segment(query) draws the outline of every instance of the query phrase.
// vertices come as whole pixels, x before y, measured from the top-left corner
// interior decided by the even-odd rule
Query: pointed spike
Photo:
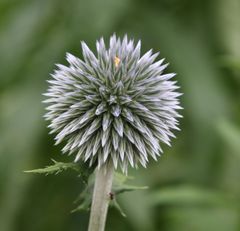
[[[111,113],[116,117],[118,117],[121,113],[121,109],[119,105],[114,105],[116,106],[112,106],[112,108]]]
[[[123,137],[123,122],[121,118],[119,117],[114,119],[114,123],[113,124],[116,131],[120,137]]]
[[[112,119],[110,113],[106,112],[108,113],[104,113],[102,123],[102,127],[104,132],[107,130],[110,125],[112,121]]]

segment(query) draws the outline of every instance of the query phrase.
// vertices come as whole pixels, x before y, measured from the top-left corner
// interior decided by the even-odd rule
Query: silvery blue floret
[[[56,133],[56,145],[65,140],[66,144],[62,151],[70,154],[75,153],[75,161],[81,160],[88,162],[90,166],[96,163],[100,167],[111,161],[116,169],[118,164],[126,174],[129,163],[133,167],[137,167],[139,163],[145,167],[151,156],[155,161],[162,151],[160,144],[164,143],[170,145],[170,138],[175,136],[171,131],[178,128],[177,118],[181,117],[177,111],[180,107],[178,98],[181,94],[175,91],[179,88],[172,79],[176,75],[172,73],[163,73],[168,64],[163,64],[164,60],[155,61],[159,53],[153,54],[152,49],[142,56],[140,52],[141,44],[140,40],[136,45],[125,36],[122,40],[113,35],[110,39],[109,48],[105,44],[103,38],[96,42],[97,56],[92,52],[84,42],[82,42],[83,60],[67,53],[66,58],[70,66],[57,65],[58,69],[52,74],[53,79],[49,81],[50,86],[46,94],[47,98],[44,102],[48,104],[46,118],[50,123],[51,133]]]

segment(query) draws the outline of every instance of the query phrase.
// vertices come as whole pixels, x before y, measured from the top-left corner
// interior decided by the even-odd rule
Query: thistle
[[[177,119],[181,115],[176,111],[180,108],[178,98],[181,94],[175,91],[178,87],[172,79],[175,75],[174,73],[163,74],[168,64],[164,64],[164,59],[155,61],[159,53],[153,54],[151,50],[141,56],[140,52],[141,44],[140,40],[135,46],[133,40],[128,40],[127,35],[121,40],[114,35],[110,39],[109,47],[106,46],[102,38],[96,42],[97,56],[92,52],[84,42],[82,42],[83,60],[67,53],[66,58],[70,66],[57,65],[58,69],[52,74],[53,79],[49,81],[50,87],[45,95],[49,98],[43,102],[48,103],[46,118],[50,123],[51,133],[56,133],[56,144],[66,141],[62,153],[74,154],[76,162],[80,160],[89,163],[89,166],[96,165],[98,170],[92,204],[99,203],[94,199],[101,186],[106,188],[101,190],[111,190],[111,179],[113,168],[120,166],[123,173],[127,173],[128,166],[135,167],[139,165],[146,167],[150,157],[156,160],[162,152],[161,143],[170,144],[170,138],[175,136],[171,131],[179,128]],[[105,228],[94,229],[89,227],[89,230],[102,230]],[[103,178],[107,178],[110,183],[104,182]]]
[[[48,81],[51,85],[46,96],[50,98],[44,101],[48,104],[46,118],[50,123],[51,132],[56,134],[56,144],[66,140],[66,144],[62,151],[70,154],[75,153],[75,161],[81,160],[89,162],[90,166],[97,162],[99,168],[111,160],[115,168],[119,165],[126,174],[129,163],[132,167],[137,167],[139,163],[145,167],[151,156],[155,161],[162,151],[160,142],[170,145],[170,137],[174,137],[171,129],[177,129],[178,123],[176,119],[179,115],[176,110],[180,109],[178,97],[180,93],[174,91],[179,87],[171,79],[175,74],[162,74],[168,64],[163,64],[164,59],[154,62],[158,55],[149,51],[141,57],[140,52],[140,40],[135,47],[132,40],[128,40],[126,35],[122,41],[114,35],[110,39],[110,46],[107,50],[103,38],[96,42],[97,53],[96,57],[83,41],[82,46],[84,61],[68,53],[66,59],[70,66],[57,65],[58,69],[52,76],[54,80]]]

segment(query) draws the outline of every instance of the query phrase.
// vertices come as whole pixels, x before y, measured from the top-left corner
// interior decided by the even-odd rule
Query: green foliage
[[[45,112],[41,94],[47,90],[47,80],[56,63],[66,64],[63,57],[67,51],[80,56],[80,40],[85,40],[94,51],[95,40],[101,36],[107,38],[114,32],[120,36],[126,33],[137,40],[141,38],[144,52],[153,47],[155,51],[161,50],[160,56],[165,57],[170,63],[168,71],[177,73],[176,78],[184,94],[180,103],[184,106],[183,117],[180,121],[181,132],[176,134],[178,138],[173,143],[171,148],[163,147],[164,154],[158,162],[150,162],[148,168],[128,172],[133,177],[130,185],[148,185],[150,190],[137,190],[117,196],[117,200],[127,215],[128,219],[122,219],[118,213],[110,212],[106,231],[112,230],[117,231],[193,231],[239,231],[240,177],[239,170],[240,92],[239,58],[240,54],[240,11],[239,0],[204,1],[200,0],[148,0],[137,1],[123,0],[119,1],[105,0],[43,0],[39,1],[23,0],[1,0],[0,5],[0,154],[0,231],[43,231],[87,230],[88,217],[86,213],[68,213],[73,207],[72,203],[80,191],[84,192],[84,185],[78,177],[72,177],[77,171],[70,169],[60,176],[37,177],[33,174],[23,174],[23,169],[30,169],[57,157],[58,162],[69,163],[73,162],[73,156],[60,156],[58,147],[53,146],[53,137],[49,136],[47,126],[42,117]]]
[[[149,188],[146,186],[142,186],[144,187],[126,184],[127,181],[131,179],[131,177],[122,174],[115,171],[114,176],[113,185],[111,195],[109,195],[110,205],[111,206],[117,209],[123,217],[126,217],[126,215],[119,204],[116,199],[117,195],[125,192],[129,192],[137,190],[143,190]],[[85,188],[80,194],[78,198],[75,200],[75,204],[78,204],[76,208],[71,211],[73,212],[84,211],[88,211],[90,208],[92,198],[92,194],[94,183],[94,174],[88,179],[88,184]]]
[[[68,163],[58,162],[52,159],[53,163],[53,164],[44,168],[37,169],[24,171],[26,173],[34,173],[47,175],[51,174],[55,174],[56,175],[62,172],[70,169],[79,172],[80,170],[80,165],[75,163]]]
[[[129,192],[137,190],[141,190],[148,189],[148,186],[139,186],[131,185],[127,184],[127,181],[132,179],[131,177],[124,175],[120,173],[116,172],[114,176],[113,189],[114,196],[125,192]]]
[[[53,164],[44,168],[37,169],[24,171],[26,173],[44,174],[45,175],[55,174],[56,175],[63,172],[64,171],[69,170],[73,170],[78,173],[78,176],[81,177],[82,181],[86,184],[88,180],[89,175],[90,176],[94,169],[94,167],[90,168],[89,167],[87,164],[81,163],[70,162],[68,163],[62,162],[58,162],[52,159],[53,163]]]
[[[182,205],[180,206],[199,205],[209,205],[213,206],[217,205],[221,205],[224,203],[230,205],[232,201],[231,197],[227,197],[223,194],[221,192],[208,190],[202,188],[196,187],[189,185],[182,185],[180,186],[168,187],[164,187],[160,189],[153,192],[150,196],[152,205],[154,206],[161,205],[168,205],[177,206]]]
[[[124,212],[122,208],[118,202],[117,201],[115,197],[112,201],[111,199],[110,206],[113,207],[119,211],[119,212],[122,216],[123,217],[127,217],[127,216]]]
[[[219,132],[220,135],[225,143],[230,149],[232,152],[240,157],[240,136],[240,129],[235,126],[231,123],[233,122],[223,120],[222,122],[218,124],[217,128]]]

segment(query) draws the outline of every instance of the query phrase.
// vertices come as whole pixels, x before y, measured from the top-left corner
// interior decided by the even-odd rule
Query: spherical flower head
[[[125,174],[129,164],[133,167],[137,167],[139,163],[145,167],[151,156],[155,161],[162,151],[160,144],[165,143],[170,145],[170,138],[174,136],[171,130],[179,128],[177,118],[181,116],[176,110],[181,109],[178,98],[181,94],[175,91],[178,87],[175,81],[170,80],[176,75],[174,73],[166,74],[162,73],[168,64],[163,64],[164,60],[155,61],[159,53],[153,54],[151,50],[141,56],[140,52],[141,44],[140,40],[135,47],[133,40],[128,40],[126,35],[122,40],[113,35],[110,39],[109,48],[105,44],[103,38],[96,42],[97,56],[92,52],[84,42],[82,42],[83,60],[67,53],[66,58],[70,66],[57,65],[58,69],[52,74],[53,79],[49,81],[50,86],[46,94],[48,98],[44,102],[48,104],[46,118],[50,123],[51,133],[56,133],[56,145],[65,140],[66,144],[62,151],[70,154],[75,153],[75,161],[81,160],[88,162],[90,166],[96,164],[100,167],[112,161],[115,168],[119,165]]]

